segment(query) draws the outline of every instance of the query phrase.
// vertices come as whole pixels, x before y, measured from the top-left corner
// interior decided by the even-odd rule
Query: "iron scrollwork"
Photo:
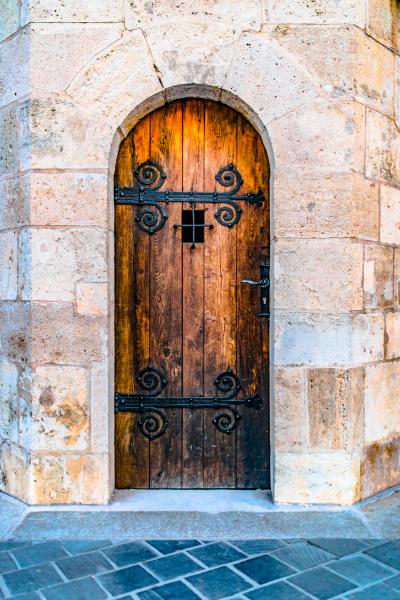
[[[167,204],[171,202],[180,203],[190,202],[194,207],[197,203],[210,204],[225,204],[215,212],[214,216],[218,223],[230,229],[240,221],[242,209],[237,202],[242,202],[261,207],[264,201],[264,193],[261,191],[244,195],[237,194],[243,184],[243,180],[238,170],[232,163],[220,168],[215,177],[216,181],[223,187],[231,189],[223,192],[203,192],[161,191],[160,189],[168,178],[160,164],[152,160],[148,160],[135,168],[134,175],[140,187],[115,187],[115,204],[121,204],[142,206],[134,219],[141,230],[151,235],[161,230],[169,216],[161,203]]]
[[[140,432],[148,439],[152,441],[163,435],[169,426],[169,422],[165,410],[166,408],[212,409],[219,411],[212,420],[218,431],[229,435],[238,427],[242,417],[236,407],[241,406],[258,410],[262,405],[262,399],[258,393],[239,398],[237,396],[242,389],[242,385],[236,374],[230,369],[218,375],[213,383],[217,392],[214,396],[194,397],[160,397],[160,395],[168,385],[168,380],[164,371],[152,365],[148,365],[140,371],[136,377],[136,381],[145,393],[131,394],[115,393],[115,412],[128,412],[135,411],[143,414],[138,423]]]

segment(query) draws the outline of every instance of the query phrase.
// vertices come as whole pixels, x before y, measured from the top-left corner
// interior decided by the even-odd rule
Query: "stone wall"
[[[350,503],[400,482],[400,414],[398,407],[400,368],[400,203],[399,4],[394,0],[202,0],[190,1],[154,0],[0,0],[0,227],[1,271],[0,418],[2,489],[31,503],[106,503],[113,489],[113,246],[112,181],[119,142],[139,118],[171,98],[198,95],[218,99],[237,108],[251,120],[265,140],[272,166],[273,276],[272,302],[274,306],[271,384],[274,495],[277,502]]]

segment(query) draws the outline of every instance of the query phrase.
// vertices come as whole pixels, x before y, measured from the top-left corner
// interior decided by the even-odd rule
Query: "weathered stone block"
[[[85,365],[102,360],[106,351],[107,331],[106,321],[103,317],[93,316],[74,316],[72,305],[51,303],[46,304],[34,303],[31,307],[31,358],[35,364],[46,363],[73,365]]]
[[[112,404],[113,392],[112,386],[114,381],[113,374],[113,369],[106,360],[103,363],[93,364],[91,368],[91,397],[90,420],[91,425],[90,430],[91,435],[90,442],[92,452],[102,452],[107,453],[114,442],[113,438],[114,426],[113,418],[110,412],[110,405]]]
[[[16,177],[4,180],[0,182],[0,229],[8,229],[20,227],[29,223],[29,175],[21,177]]]
[[[397,436],[392,439],[381,442],[374,442],[365,448],[361,460],[361,499],[366,498],[390,487],[400,483],[400,437]]]
[[[400,358],[400,312],[389,312],[385,314],[386,328],[385,333],[386,351],[386,358],[391,359]]]
[[[274,390],[273,415],[274,447],[288,450],[293,448],[308,447],[308,432],[306,398],[306,389],[305,372],[303,368],[277,368],[274,373]]]
[[[397,9],[396,4],[396,0],[368,0],[368,10],[367,33],[389,47],[393,47],[395,40],[396,14]]]
[[[95,57],[86,67],[72,82],[68,89],[68,94],[74,98],[82,105],[94,112],[111,119],[116,129],[132,111],[132,110],[151,96],[163,90],[151,55],[146,41],[143,34],[139,29],[133,32],[125,32],[121,39],[111,45],[104,51]],[[175,48],[176,40],[172,39]],[[112,143],[109,142],[108,151]]]
[[[305,365],[327,367],[332,366],[357,366],[367,362],[374,362],[383,358],[384,335],[384,319],[382,315],[375,314],[363,315],[351,315],[295,314],[289,315],[276,312],[275,317],[275,333],[274,360],[277,365]]]
[[[0,233],[0,288],[0,300],[15,300],[17,297],[18,259],[18,240],[16,231],[8,231]]]
[[[0,304],[0,321],[1,325],[0,330],[0,345],[3,355],[9,360],[18,363],[27,363],[30,358],[30,332],[29,328],[30,320],[30,308],[27,303],[15,302],[4,302]]]
[[[274,187],[274,232],[277,237],[350,237],[364,239],[378,240],[379,234],[379,212],[378,185],[358,175],[332,175],[325,177],[315,177],[303,172],[287,172],[277,177]]]
[[[99,229],[80,228],[82,229],[33,229],[25,230],[20,236],[20,250],[21,258],[20,267],[21,289],[21,299],[26,300],[72,302],[75,298],[75,285],[79,280],[104,281],[107,276],[107,236],[106,231]]]
[[[383,185],[382,185],[380,190],[381,198],[381,204],[380,215],[381,213],[380,237],[381,241],[390,244],[400,245],[400,189],[393,188]]]
[[[363,306],[362,277],[363,251],[363,245],[341,240],[281,240],[275,243],[274,258],[274,300],[276,309],[288,310],[344,312],[351,310],[361,310]]]
[[[13,174],[17,172],[19,168],[19,128],[16,103],[12,103],[0,109],[0,176]]]
[[[20,0],[0,0],[0,41],[8,37],[18,30],[20,21]]]
[[[59,0],[22,0],[21,17],[22,25],[31,22],[99,22],[103,23],[112,22],[118,22],[123,20],[123,0],[91,0],[87,0],[83,3],[79,0],[68,0],[68,2],[63,2]]]
[[[103,23],[80,24],[76,23],[44,23],[46,24],[31,24],[30,31],[31,46],[30,51],[30,65],[32,88],[44,92],[56,92],[65,90],[75,75],[96,55],[119,38],[122,33],[122,25]]]
[[[360,446],[363,440],[363,424],[364,368],[356,368],[347,370],[331,369],[313,369],[308,372],[308,407],[310,438],[310,446],[316,449],[342,449],[351,451]]]
[[[394,251],[394,299],[395,307],[398,308],[400,307],[400,249],[395,248]]]
[[[3,491],[26,502],[30,502],[30,480],[29,476],[30,460],[30,456],[28,452],[19,446],[15,444],[4,441],[0,448],[0,486]]]
[[[365,250],[364,277],[364,307],[369,309],[382,307],[383,308],[393,306],[394,295],[393,290],[393,249],[387,246],[375,245],[366,245]]]
[[[283,2],[280,0],[268,0],[270,5],[269,12],[271,21],[275,23],[321,23],[325,24],[348,23],[354,24],[364,28],[366,20],[366,9],[364,3],[357,0],[314,0],[311,2],[308,0],[292,0],[289,2]]]
[[[365,440],[367,443],[374,442],[394,433],[400,433],[400,413],[399,408],[398,395],[400,376],[400,361],[394,362],[381,363],[376,365],[370,365],[366,367],[365,395]]]
[[[21,107],[19,118],[24,125],[21,137],[21,170],[27,170],[31,168],[46,169],[68,168],[80,171],[85,169],[100,168],[107,169],[111,144],[115,130],[109,123],[94,115],[81,106],[74,105],[67,97],[61,95],[37,98],[25,101]]]
[[[18,34],[14,36],[0,45],[0,106],[11,103],[28,94],[30,90],[30,61],[31,57],[30,48],[30,36],[28,30],[21,30]],[[1,21],[1,2],[0,4],[0,23]]]
[[[391,116],[394,110],[394,81],[395,57],[391,51],[369,37],[357,27],[346,26],[338,27],[315,26],[311,27],[280,25],[270,31],[271,38],[298,60],[323,95],[329,94],[334,97],[352,97]]]
[[[18,388],[18,369],[14,364],[0,358],[0,439],[17,442],[18,440],[18,401],[19,397]]]
[[[278,451],[275,458],[275,501],[279,503],[317,503],[347,505],[359,500],[359,460],[342,451],[330,452],[322,452],[286,453]]]
[[[293,60],[289,53],[271,42],[266,35],[258,35],[254,33],[245,33],[241,37],[232,62],[228,70],[224,84],[224,89],[238,96],[252,108],[257,113],[265,124],[289,112],[317,96],[317,89],[310,80],[307,73],[299,67],[298,62]]]
[[[276,167],[278,171],[306,170],[316,173],[348,173],[353,171],[361,172],[364,164],[364,107],[358,103],[347,101],[330,101],[318,99],[272,122],[269,129],[274,150]]]
[[[394,121],[379,113],[371,110],[367,110],[367,141],[366,164],[366,173],[368,177],[384,180],[396,184],[400,185],[400,133]]]
[[[188,19],[210,20],[214,23],[222,22],[235,26],[235,29],[258,29],[260,25],[260,8],[258,0],[237,0],[233,2],[222,2],[218,0],[198,0],[194,2],[183,0],[178,1],[172,0],[125,0],[125,21],[127,29],[134,29],[138,27],[146,27],[159,20],[170,24],[172,19],[182,19],[181,25],[183,29]]]
[[[396,66],[395,89],[395,118],[397,127],[400,128],[400,58],[398,55],[396,58]],[[398,42],[400,45],[400,29],[399,30],[398,37]],[[400,17],[399,15],[399,29],[400,28]]]
[[[76,286],[76,305],[77,313],[84,315],[86,314],[91,315],[108,315],[108,288],[107,283],[93,283],[79,282]]]

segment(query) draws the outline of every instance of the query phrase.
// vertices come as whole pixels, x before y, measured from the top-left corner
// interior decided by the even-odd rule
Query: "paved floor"
[[[300,600],[310,598],[325,600],[332,598],[370,600],[400,599],[400,541],[323,538],[311,540],[246,540],[218,542],[189,540],[158,540],[125,542],[95,541],[0,542],[0,597],[24,600],[104,600],[111,598],[146,600],[217,600],[223,598],[257,600]]]

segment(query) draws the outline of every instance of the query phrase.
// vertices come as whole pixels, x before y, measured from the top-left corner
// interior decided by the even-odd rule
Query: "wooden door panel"
[[[159,163],[166,175],[161,191],[229,192],[216,181],[215,174],[224,166],[232,164],[238,169],[244,181],[238,195],[265,191],[266,199],[262,208],[241,202],[240,220],[229,228],[217,221],[214,215],[228,203],[214,204],[171,202],[163,205],[168,217],[153,235],[139,227],[144,206],[118,204],[115,211],[116,289],[115,329],[116,343],[115,387],[117,394],[143,394],[143,381],[137,380],[140,371],[149,365],[161,370],[169,382],[158,399],[220,396],[215,385],[215,377],[230,368],[240,379],[244,389],[238,397],[259,392],[265,404],[258,413],[244,406],[238,406],[241,417],[238,428],[229,435],[218,430],[213,421],[219,409],[169,408],[163,409],[168,421],[163,434],[151,441],[142,434],[139,425],[148,418],[146,411],[119,412],[116,416],[116,487],[252,488],[269,486],[268,328],[268,319],[258,317],[260,300],[258,288],[240,284],[241,279],[260,279],[260,264],[269,260],[268,160],[262,141],[252,126],[234,110],[222,104],[198,99],[189,99],[168,104],[149,115],[137,124],[121,145],[117,163],[115,181],[117,186],[140,189],[135,169],[148,159]],[[204,211],[204,239],[193,245],[184,241],[183,212],[192,209]]]

